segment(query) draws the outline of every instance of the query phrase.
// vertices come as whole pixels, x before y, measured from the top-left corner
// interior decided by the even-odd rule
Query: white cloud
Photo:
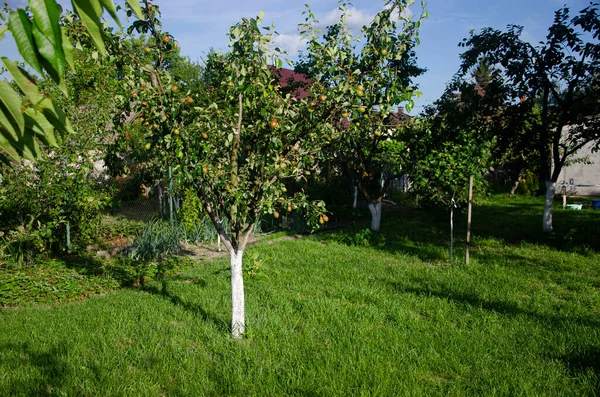
[[[281,34],[274,37],[274,43],[271,47],[279,47],[283,51],[284,51],[291,57],[295,57],[301,49],[303,49],[306,45],[306,41],[301,39],[301,36],[298,34]]]
[[[347,26],[352,29],[360,32],[363,26],[368,25],[374,17],[374,14],[370,14],[364,11],[358,10],[354,7],[350,7],[347,11]],[[338,23],[340,19],[342,12],[337,8],[330,11],[326,14],[324,18],[319,19],[319,23],[318,27],[321,28]]]

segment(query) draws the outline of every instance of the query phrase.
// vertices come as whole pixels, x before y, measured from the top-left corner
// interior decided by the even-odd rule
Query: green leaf
[[[126,0],[127,5],[128,5],[133,12],[136,17],[141,20],[145,20],[145,18],[138,0]]]
[[[65,59],[62,47],[62,41],[61,30],[59,25],[60,13],[60,9],[55,0],[30,0],[29,5],[34,17],[33,35],[39,52],[51,66],[52,70],[47,70],[56,83],[60,84],[64,75]]]
[[[26,131],[21,138],[18,143],[18,149],[21,153],[21,156],[24,158],[32,161],[39,157],[40,152],[40,148],[38,143],[34,136],[35,134],[31,131]]]
[[[102,8],[98,2],[90,0],[72,0],[72,5],[74,10],[80,17],[83,24],[86,28],[91,37],[95,47],[96,47],[102,56],[106,56],[106,50],[102,34],[103,29],[101,21]]]
[[[46,118],[43,113],[37,112],[32,108],[28,108],[24,115],[26,124],[26,128],[31,133],[38,137],[40,141],[49,146],[58,147],[58,143],[54,131],[55,130],[53,126]]]
[[[2,150],[16,161],[20,161],[20,156],[11,140],[6,137],[7,132],[0,125],[0,148]],[[0,161],[4,163],[8,163],[8,162],[4,155],[0,152]]]
[[[75,69],[74,65],[73,54],[73,50],[74,48],[72,44],[70,39],[67,37],[66,33],[66,29],[63,27],[61,27],[62,47],[63,52],[65,57],[65,60],[70,69],[73,70]]]
[[[3,117],[0,119],[0,123],[2,123],[3,127],[9,131],[13,131],[15,137],[22,135],[25,125],[24,118],[21,109],[21,99],[18,94],[11,88],[9,84],[4,81],[0,81],[0,113]]]
[[[44,98],[39,104],[39,108],[49,122],[62,134],[74,134],[75,132],[72,127],[69,120],[66,115],[52,100],[48,98]]]
[[[40,63],[39,57],[32,30],[33,25],[29,18],[23,9],[20,9],[15,12],[12,12],[9,16],[8,26],[15,40],[18,49],[24,60],[40,74],[43,74],[43,70]]]
[[[4,65],[4,67],[8,70],[14,81],[29,100],[33,104],[37,103],[38,99],[38,89],[36,84],[32,77],[23,69],[17,65],[12,61],[5,57],[2,57],[2,61]]]
[[[112,0],[99,0],[103,8],[107,10],[107,11],[120,28],[122,28],[122,26],[117,14],[115,6]]]

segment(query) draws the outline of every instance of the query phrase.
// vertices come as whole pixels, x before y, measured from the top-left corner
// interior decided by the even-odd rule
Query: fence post
[[[467,234],[466,249],[465,264],[469,266],[470,258],[471,234],[472,211],[473,191],[473,177],[472,175],[469,177],[468,206]]]
[[[173,203],[173,194],[172,173],[172,168],[170,165],[168,169],[169,187],[169,215],[170,227],[172,228],[174,225]]]

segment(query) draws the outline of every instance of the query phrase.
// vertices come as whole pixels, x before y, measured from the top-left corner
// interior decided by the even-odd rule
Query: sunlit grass
[[[250,248],[247,254],[246,296],[248,333],[242,342],[233,342],[229,336],[230,296],[227,258],[201,263],[193,270],[141,288],[127,289],[67,305],[48,307],[25,307],[0,311],[0,395],[255,395],[259,396],[306,395],[597,395],[600,390],[600,256],[591,238],[575,240],[562,227],[576,228],[581,237],[599,218],[600,212],[556,213],[555,233],[547,237],[534,229],[541,226],[540,200],[499,201],[477,206],[474,219],[474,244],[471,265],[448,266],[447,218],[443,210],[384,214],[381,233],[369,237],[361,247],[346,245],[352,233],[361,233],[361,225],[354,231],[340,231],[296,240],[266,241]],[[531,217],[537,221],[529,230],[521,230]],[[457,234],[465,230],[459,224]]]

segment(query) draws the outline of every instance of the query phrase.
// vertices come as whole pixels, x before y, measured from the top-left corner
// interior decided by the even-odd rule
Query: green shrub
[[[188,188],[183,193],[182,204],[177,213],[178,222],[184,227],[187,232],[194,230],[203,217],[202,202],[194,190]]]
[[[46,157],[36,162],[35,166],[16,166],[4,174],[0,190],[0,232],[4,232],[6,246],[5,253],[23,258],[30,258],[41,252],[57,254],[67,250],[67,224],[70,228],[71,250],[76,251],[97,240],[102,212],[109,207],[112,199],[112,192],[98,185],[94,179],[88,176],[92,170],[91,160]]]
[[[525,196],[530,196],[535,194],[535,192],[539,190],[539,179],[535,173],[531,171],[526,171],[521,179],[518,187],[517,192]]]

